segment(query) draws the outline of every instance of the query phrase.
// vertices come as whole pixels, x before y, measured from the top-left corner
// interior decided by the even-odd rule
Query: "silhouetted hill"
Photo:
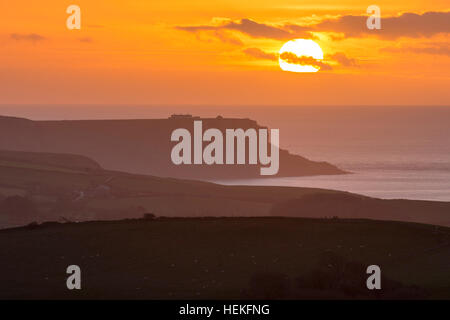
[[[0,261],[8,263],[0,263],[0,299],[249,299],[299,299],[327,298],[350,299],[406,299],[423,298],[450,299],[450,279],[448,275],[450,228],[408,223],[359,220],[272,218],[179,218],[171,219],[163,218],[152,220],[138,220],[57,224],[53,223],[0,231]],[[365,269],[372,264],[380,265],[382,275],[382,290],[367,290],[365,282],[368,276]],[[66,268],[74,264],[81,267],[82,290],[66,290]]]
[[[20,210],[10,210],[0,204],[0,228],[26,224],[31,222],[62,221],[110,220],[142,217],[144,213],[152,213],[158,216],[183,217],[228,216],[242,217],[257,216],[269,216],[322,217],[359,218],[408,221],[450,226],[450,202],[415,201],[411,200],[382,200],[344,192],[311,188],[247,186],[228,186],[205,182],[132,174],[99,168],[92,160],[74,155],[36,154],[35,153],[11,152],[0,152],[0,202],[8,197],[19,196],[31,201],[36,208],[31,215],[20,214]],[[66,167],[60,167],[61,158],[66,163]],[[86,169],[86,165],[91,165],[92,169]],[[4,160],[13,158],[17,161]],[[24,199],[17,202],[26,203]]]
[[[241,128],[245,130],[249,128],[262,129],[255,121],[247,119],[201,118],[181,118],[134,120],[100,120],[78,121],[33,121],[24,119],[7,117],[0,117],[0,149],[36,152],[43,152],[76,154],[89,157],[96,161],[103,167],[108,169],[159,176],[196,179],[260,178],[260,165],[183,165],[177,166],[173,164],[170,157],[172,148],[176,143],[170,141],[172,131],[178,128],[186,128],[192,132],[194,119],[203,121],[203,129],[216,128],[224,132],[226,128]],[[290,154],[287,150],[280,150],[280,169],[277,176],[293,176],[339,174],[345,173],[331,164],[324,162],[314,162],[297,155]]]

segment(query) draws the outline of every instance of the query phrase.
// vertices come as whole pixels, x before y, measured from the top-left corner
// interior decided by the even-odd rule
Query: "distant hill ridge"
[[[90,170],[98,170],[102,169],[98,163],[87,157],[78,155],[69,154],[49,153],[13,151],[0,150],[0,164],[7,162],[13,162],[25,164],[32,164],[41,165],[59,168]]]
[[[42,152],[76,154],[91,158],[107,169],[159,176],[195,179],[219,179],[260,178],[259,165],[209,165],[185,165],[177,166],[172,163],[170,156],[171,150],[175,143],[170,141],[171,132],[178,128],[192,129],[194,120],[202,120],[204,130],[211,128],[216,128],[224,132],[227,128],[257,129],[262,128],[255,120],[215,117],[217,118],[204,118],[181,115],[175,115],[167,119],[107,120],[74,120],[52,121],[35,121],[19,118],[0,116],[0,149],[33,152]],[[301,176],[314,175],[341,174],[345,172],[326,162],[314,162],[298,155],[291,154],[286,150],[280,149],[280,169],[277,176]]]

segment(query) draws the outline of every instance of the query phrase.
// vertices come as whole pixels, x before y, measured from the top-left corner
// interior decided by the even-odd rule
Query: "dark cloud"
[[[226,28],[231,30],[235,30],[248,35],[254,38],[260,38],[283,39],[287,39],[291,37],[291,33],[285,30],[272,26],[266,24],[258,23],[249,19],[243,19],[239,22],[231,22],[224,26]]]
[[[46,38],[38,34],[32,33],[28,34],[24,34],[12,33],[11,35],[10,33],[10,38],[17,41],[27,41],[36,42],[41,41],[46,39]]]
[[[358,66],[358,63],[356,59],[351,58],[347,57],[344,53],[340,52],[333,54],[330,57],[330,58],[338,63],[343,66],[350,67],[354,67]]]
[[[286,40],[296,38],[302,38],[313,39],[312,32],[328,32],[343,35],[333,35],[331,39],[338,40],[348,37],[357,37],[376,36],[388,40],[392,40],[402,37],[430,37],[436,34],[443,33],[450,33],[450,12],[427,12],[422,14],[410,13],[404,13],[399,16],[391,17],[385,17],[381,16],[381,30],[369,30],[366,25],[368,15],[346,15],[331,19],[326,19],[315,24],[303,25],[288,23],[276,25],[272,25],[261,23],[248,19],[242,19],[238,21],[227,21],[220,25],[180,26],[176,27],[177,29],[194,33],[204,31],[211,31],[226,30],[237,31],[253,38],[263,38],[279,40]]]
[[[177,26],[176,29],[196,33],[196,32],[205,31],[230,30],[237,31],[253,38],[264,38],[280,40],[287,40],[296,37],[311,38],[312,36],[309,32],[305,32],[302,27],[293,25],[279,27],[253,21],[249,19],[242,19],[238,22],[228,21],[221,25],[215,26],[210,25],[192,26]]]
[[[344,16],[334,19],[327,19],[311,27],[315,31],[322,31],[342,33],[347,37],[361,37],[371,35],[386,39],[393,40],[402,37],[430,37],[439,33],[450,33],[450,12],[427,12],[422,14],[406,13],[396,17],[385,17],[381,16],[381,30],[369,30],[366,26],[367,16],[351,16],[353,15]]]
[[[250,56],[258,59],[275,61],[278,60],[278,54],[268,53],[258,48],[248,48],[244,50],[244,53]]]
[[[389,52],[402,53],[409,52],[419,54],[424,54],[439,55],[450,56],[450,45],[446,43],[442,43],[440,44],[436,44],[419,47],[408,46],[404,47],[383,48],[382,51]]]
[[[332,66],[328,63],[326,63],[320,60],[317,60],[309,56],[298,56],[291,52],[286,52],[280,55],[276,53],[269,53],[262,50],[258,48],[248,48],[242,51],[253,58],[264,60],[277,61],[279,57],[289,63],[295,64],[306,65],[310,65],[321,68],[321,70],[332,70]],[[332,62],[337,65],[347,67],[359,67],[357,60],[349,57],[341,52],[339,52],[326,57],[326,60]]]
[[[332,70],[332,66],[328,64],[309,56],[298,56],[295,54],[291,52],[285,52],[280,55],[280,59],[281,59],[288,63],[292,64],[305,65],[312,66],[318,68],[322,70]]]

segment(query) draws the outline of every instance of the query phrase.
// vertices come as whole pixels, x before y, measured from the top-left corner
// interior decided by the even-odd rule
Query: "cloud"
[[[291,33],[291,37],[307,39],[316,39],[316,37],[310,32],[313,31],[310,26],[305,26],[293,24],[286,24],[282,27],[287,30]]]
[[[241,46],[243,45],[243,43],[239,38],[235,37],[231,34],[230,33],[223,30],[215,30],[213,34],[214,36],[220,40],[225,43],[229,43],[229,44]]]
[[[368,15],[346,15],[333,18],[329,18],[310,24],[305,25],[292,23],[287,23],[274,25],[257,22],[253,20],[245,18],[240,20],[234,21],[230,19],[222,20],[220,24],[192,26],[177,26],[176,29],[193,33],[224,30],[235,31],[239,32],[253,38],[262,38],[278,40],[288,40],[296,38],[314,39],[313,32],[325,32],[343,34],[343,36],[332,36],[332,39],[337,40],[347,37],[359,37],[374,36],[388,40],[394,40],[400,37],[410,37],[414,38],[423,37],[430,37],[436,34],[443,33],[450,33],[450,12],[426,12],[422,14],[411,13],[407,12],[398,16],[386,17],[381,16],[381,30],[369,30],[366,25]]]
[[[430,37],[439,33],[450,33],[450,12],[427,12],[422,14],[410,13],[404,13],[399,16],[393,17],[381,17],[381,30],[369,30],[366,26],[367,16],[353,16],[351,15],[343,16],[333,19],[327,19],[311,27],[313,31],[320,31],[342,33],[347,37],[360,37],[372,35],[385,39],[392,40],[402,37],[410,37],[414,38],[421,37]]]
[[[288,63],[292,64],[307,65],[319,68],[322,70],[332,70],[332,66],[328,64],[309,56],[298,56],[291,52],[285,52],[280,55],[276,53],[269,53],[262,50],[258,48],[248,48],[244,50],[244,53],[252,57],[263,60],[277,61],[279,57],[280,58]]]
[[[446,43],[436,43],[438,44],[434,44],[420,47],[414,46],[384,48],[380,51],[399,53],[412,52],[410,53],[423,54],[440,55],[449,56],[450,58],[450,45]]]
[[[46,39],[46,38],[38,34],[32,33],[28,34],[24,34],[12,33],[11,35],[10,33],[10,38],[17,41],[27,41],[36,42],[41,41]]]
[[[93,39],[89,37],[85,37],[77,39],[81,42],[88,43],[92,43],[93,41]]]
[[[340,52],[330,55],[330,58],[337,62],[338,63],[343,66],[352,67],[354,67],[359,66],[359,65],[356,59],[351,58],[347,57],[344,53]]]
[[[309,56],[298,56],[295,54],[291,52],[283,52],[280,56],[280,58],[288,63],[292,64],[305,65],[313,66],[314,67],[319,68],[322,70],[332,70],[332,66],[328,64]]]
[[[189,26],[177,26],[176,29],[194,33],[206,31],[230,30],[239,32],[253,38],[263,38],[279,40],[287,40],[296,37],[310,38],[313,36],[308,32],[303,31],[301,26],[290,25],[284,26],[275,26],[258,22],[248,19],[242,19],[238,21],[227,20],[220,25],[211,25]]]
[[[253,58],[264,60],[277,61],[279,57],[289,63],[295,64],[306,65],[311,65],[316,67],[320,67],[322,70],[332,70],[333,68],[331,64],[318,60],[308,56],[298,56],[291,52],[286,52],[280,55],[277,53],[272,53],[266,52],[258,48],[248,48],[242,51]],[[326,60],[330,62],[334,65],[348,67],[359,67],[358,61],[354,58],[350,58],[342,52],[338,52],[326,57]]]
[[[265,60],[269,60],[274,61],[278,60],[278,54],[268,53],[258,48],[248,48],[243,51],[243,52],[248,55],[255,58]]]
[[[235,30],[248,35],[254,38],[260,38],[283,39],[287,39],[291,37],[291,34],[287,31],[276,27],[261,23],[259,23],[249,19],[243,19],[238,22],[230,22],[224,26],[226,29]]]

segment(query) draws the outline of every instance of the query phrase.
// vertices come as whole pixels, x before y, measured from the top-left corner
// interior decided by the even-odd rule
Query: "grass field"
[[[315,269],[323,253],[332,253],[346,260],[366,265],[376,264],[380,266],[384,277],[408,286],[415,285],[425,292],[424,298],[450,298],[450,228],[410,223],[360,220],[279,218],[163,218],[154,220],[135,220],[42,225],[34,228],[28,227],[0,231],[0,299],[20,298],[103,299],[239,299],[245,296],[252,278],[260,274],[276,274],[291,279],[306,277]],[[82,270],[82,291],[68,291],[65,286],[67,265],[78,264]]]

